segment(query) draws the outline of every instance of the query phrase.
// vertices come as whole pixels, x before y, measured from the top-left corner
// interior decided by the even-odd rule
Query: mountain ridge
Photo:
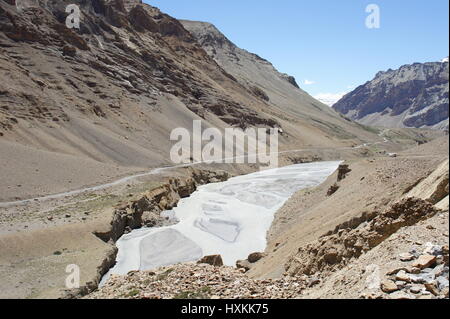
[[[348,121],[329,107],[316,99],[300,88],[293,77],[280,72],[269,62],[258,55],[238,47],[211,23],[186,20],[180,20],[183,25],[195,38],[202,47],[225,71],[233,76],[241,84],[265,99],[273,111],[282,112],[296,120],[296,126],[306,130],[311,129],[325,130],[332,135],[337,134],[348,138],[366,135],[357,124]]]
[[[295,87],[281,75],[277,75],[254,55],[247,54],[249,63],[255,63],[256,77],[267,76],[265,83],[248,84],[252,74],[244,74],[239,78],[233,63],[219,65],[178,20],[139,0],[57,0],[20,2],[22,9],[18,10],[13,0],[0,0],[0,147],[8,157],[1,158],[5,163],[0,172],[8,183],[24,185],[20,188],[13,187],[2,192],[5,199],[13,200],[20,196],[34,197],[109,181],[128,172],[132,173],[170,164],[170,132],[177,127],[187,128],[191,133],[193,120],[202,120],[204,128],[215,127],[222,131],[227,127],[244,128],[252,127],[281,128],[284,133],[279,139],[280,151],[309,147],[342,147],[377,140],[377,135],[355,123],[349,122]],[[66,26],[66,7],[70,4],[78,4],[82,14],[80,29],[71,29]],[[72,156],[71,169],[65,169],[60,156],[50,156],[42,162],[42,151]],[[35,159],[35,170],[31,170],[24,158]],[[50,178],[60,180],[63,185],[56,186],[52,183],[43,183]],[[96,169],[84,170],[86,160]],[[19,158],[14,163],[7,158]]]
[[[407,127],[439,129],[448,129],[448,108],[449,102],[448,95],[449,91],[448,78],[448,62],[441,62],[414,63],[402,66],[398,69],[378,72],[373,79],[358,87],[333,105],[334,109],[353,120],[369,125],[391,127]]]

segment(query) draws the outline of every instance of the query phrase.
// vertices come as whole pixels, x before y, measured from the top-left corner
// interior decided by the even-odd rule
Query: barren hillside
[[[323,147],[347,146],[377,139],[376,135],[360,126],[345,120],[288,82],[290,78],[274,77],[275,71],[270,67],[260,69],[267,62],[255,57],[244,62],[248,70],[258,70],[258,73],[237,74],[234,69],[213,59],[179,21],[140,1],[104,0],[78,1],[82,14],[80,29],[67,29],[65,7],[75,1],[22,1],[2,0],[0,6],[0,142],[2,162],[15,157],[13,165],[1,165],[1,175],[10,180],[19,179],[18,185],[2,191],[2,200],[33,196],[110,180],[127,172],[169,164],[170,133],[174,128],[183,127],[192,130],[192,119],[202,119],[204,127],[281,127],[284,133],[280,140],[280,148],[284,150],[308,146]],[[48,171],[55,166],[53,180],[66,181],[55,188],[44,187]],[[70,156],[71,170],[59,170],[61,156]],[[265,78],[264,82],[248,85],[246,80],[257,77]],[[30,161],[36,166],[33,174],[23,171]],[[42,185],[28,186],[30,180],[43,181]],[[76,177],[69,174],[77,169]],[[267,91],[268,99],[262,91]]]

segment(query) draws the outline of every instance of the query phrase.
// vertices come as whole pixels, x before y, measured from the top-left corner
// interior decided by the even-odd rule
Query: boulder
[[[433,294],[434,296],[438,296],[439,294],[439,289],[437,287],[436,283],[432,282],[434,283],[426,283],[425,286],[426,290]]]
[[[399,290],[398,286],[394,282],[390,280],[386,280],[381,283],[381,288],[383,292],[387,293],[391,293],[396,291]]]
[[[411,261],[415,259],[414,255],[407,253],[402,253],[404,254],[400,254],[400,260],[404,262]]]
[[[389,276],[394,275],[400,272],[400,271],[409,272],[410,272],[408,267],[402,267],[404,266],[396,268],[395,268],[387,272],[387,273],[385,274]]]
[[[247,260],[238,260],[236,263],[236,267],[239,269],[244,269],[245,271],[249,271],[251,269],[251,265],[249,261]]]
[[[398,281],[410,282],[411,280],[409,275],[403,270],[402,270],[398,272],[395,278]]]
[[[251,254],[247,258],[250,263],[255,263],[260,260],[266,256],[266,254],[260,252],[256,252]]]
[[[421,255],[413,264],[412,266],[415,267],[422,269],[428,268],[432,266],[436,263],[436,256],[430,255]]]
[[[206,256],[201,259],[196,263],[200,264],[207,264],[218,267],[223,266],[223,261],[221,255],[209,255],[211,256]]]

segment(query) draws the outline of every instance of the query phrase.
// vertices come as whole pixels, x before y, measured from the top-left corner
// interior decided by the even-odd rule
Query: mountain
[[[305,143],[319,144],[331,146],[327,140],[323,138],[323,134],[348,139],[367,136],[360,126],[344,120],[339,114],[304,91],[299,87],[294,77],[280,72],[268,61],[255,54],[238,47],[223,34],[212,23],[182,20],[183,25],[195,38],[202,47],[226,72],[230,74],[242,85],[266,101],[272,113],[279,114],[290,123],[281,122],[289,131],[294,132],[299,128],[302,133],[298,134],[297,138]]]
[[[205,205],[195,204],[204,216],[192,219],[188,231],[204,231],[224,240],[224,249],[229,249],[231,242],[264,241],[264,235],[278,201],[298,186],[306,187],[273,216],[273,228],[267,233],[268,255],[256,251],[239,263],[248,274],[232,268],[204,268],[202,264],[175,265],[140,281],[140,273],[130,272],[131,283],[120,286],[106,284],[122,298],[141,298],[140,286],[148,288],[143,298],[238,297],[301,297],[305,289],[326,281],[327,272],[272,281],[250,280],[251,276],[262,274],[296,274],[297,265],[316,265],[326,271],[328,260],[336,270],[347,266],[345,261],[361,248],[360,242],[379,243],[380,237],[352,236],[362,230],[362,234],[375,235],[369,227],[381,225],[386,240],[400,226],[422,216],[425,210],[388,211],[385,219],[368,220],[410,190],[422,196],[429,192],[435,200],[448,193],[448,173],[441,179],[434,178],[440,171],[426,178],[448,153],[448,136],[436,144],[424,142],[444,132],[406,129],[379,130],[356,123],[316,100],[301,89],[293,77],[279,72],[267,61],[236,46],[211,24],[178,20],[139,0],[0,0],[0,298],[77,298],[97,289],[101,279],[116,262],[118,247],[115,243],[122,235],[140,227],[153,228],[159,239],[145,243],[167,249],[168,256],[154,255],[154,249],[146,250],[142,265],[155,256],[171,263],[171,253],[189,256],[192,250],[182,250],[175,240],[190,241],[184,236],[161,237],[158,229],[178,222],[170,210],[180,207],[188,196],[195,200],[199,186],[208,183],[218,192]],[[304,164],[304,175],[289,167],[239,178],[230,184],[215,184],[232,176],[258,170],[257,165],[201,165],[171,168],[170,149],[176,143],[168,138],[174,129],[186,128],[197,138],[201,135],[192,128],[194,120],[202,120],[203,128],[214,127],[223,132],[227,128],[277,128],[279,134],[280,164],[349,159],[321,186],[314,188],[326,171]],[[424,224],[412,242],[448,244],[448,225],[441,222],[449,217],[439,212],[431,229]],[[77,4],[82,12],[79,30],[66,27],[68,4]],[[403,244],[400,251],[387,247],[375,263],[385,265],[413,247]],[[250,227],[263,228],[262,236],[239,237],[247,231],[236,223],[238,214],[248,222]],[[369,272],[348,272],[351,280],[364,281]],[[173,288],[174,295],[159,295],[152,282],[161,288]],[[337,279],[331,286],[346,284],[342,289],[354,287],[353,281]],[[411,153],[399,151],[410,143],[423,144]],[[304,246],[309,253],[319,246],[318,253],[302,259]],[[221,258],[206,255],[204,260],[219,265]],[[261,179],[269,183],[260,187],[249,180]],[[393,270],[380,267],[380,275]],[[252,208],[252,202],[262,205],[262,209]],[[240,194],[236,184],[249,192]],[[248,209],[261,215],[254,219]],[[448,250],[441,259],[448,261]],[[77,290],[77,274],[81,275]],[[265,293],[255,295],[255,289]],[[447,176],[447,187],[442,181]]]
[[[24,1],[0,0],[0,158],[3,164],[0,173],[7,185],[21,185],[20,189],[13,187],[1,192],[6,199],[60,191],[112,179],[131,171],[138,171],[172,164],[169,155],[172,144],[168,137],[174,128],[186,128],[192,131],[192,120],[203,120],[203,127],[215,127],[222,131],[227,127],[279,127],[283,132],[279,142],[281,151],[306,147],[343,147],[377,139],[377,135],[358,124],[348,121],[301,90],[292,77],[277,72],[269,62],[236,47],[210,24],[199,24],[199,31],[186,22],[181,22],[138,0],[30,0]],[[79,30],[66,28],[66,6],[77,3],[82,13]],[[198,37],[199,32],[206,38]]]
[[[448,129],[449,117],[449,64],[447,58],[441,62],[419,63],[403,66],[396,70],[389,70],[385,72],[379,72],[374,79],[359,87],[346,95],[332,107],[336,110],[351,119],[367,125],[387,127],[407,127],[441,129]]]

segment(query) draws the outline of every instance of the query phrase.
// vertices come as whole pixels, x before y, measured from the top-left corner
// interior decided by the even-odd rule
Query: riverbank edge
[[[115,265],[118,250],[115,244],[120,237],[134,230],[147,226],[152,223],[157,222],[152,227],[161,227],[156,224],[165,222],[162,218],[158,221],[153,219],[155,214],[159,215],[163,211],[173,209],[182,198],[186,198],[196,191],[198,187],[206,184],[226,181],[234,175],[222,170],[188,169],[190,172],[188,176],[184,178],[169,178],[168,182],[161,185],[141,195],[139,199],[130,202],[115,209],[111,219],[110,224],[106,230],[102,230],[94,231],[93,234],[111,247],[99,264],[97,268],[97,274],[77,289],[65,290],[61,293],[60,299],[75,299],[83,297],[91,293],[97,289],[103,276]]]

